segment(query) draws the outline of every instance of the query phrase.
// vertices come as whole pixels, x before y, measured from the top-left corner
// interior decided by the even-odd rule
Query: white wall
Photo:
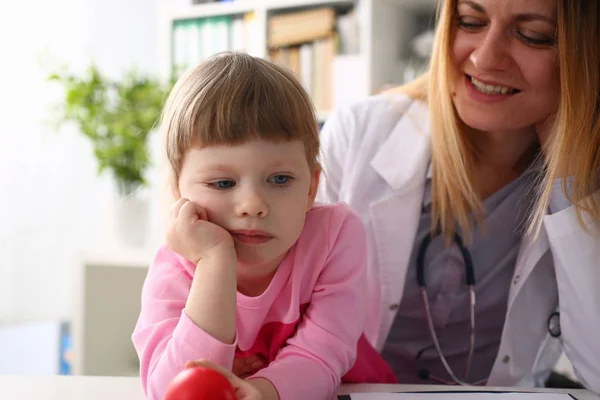
[[[76,70],[81,70],[92,57],[102,70],[113,76],[134,64],[146,71],[156,72],[158,67],[157,30],[157,0],[29,0],[0,6],[0,307],[0,325],[18,321],[54,319],[70,319],[72,312],[74,273],[81,251],[113,247],[110,218],[113,190],[110,176],[97,177],[95,161],[89,143],[71,127],[56,133],[44,122],[49,116],[48,106],[60,99],[60,89],[45,82],[46,73],[40,65],[39,56],[46,52],[59,62],[65,61]],[[161,238],[159,222],[154,219],[150,245],[156,245]],[[155,181],[156,172],[151,172],[150,179]],[[156,200],[151,206],[156,210]]]

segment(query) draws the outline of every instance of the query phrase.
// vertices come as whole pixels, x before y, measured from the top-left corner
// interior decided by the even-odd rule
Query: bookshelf
[[[192,56],[191,66],[210,55],[225,50],[243,50],[253,55],[265,58],[272,58],[274,47],[270,46],[269,21],[279,15],[325,8],[334,9],[337,17],[352,14],[358,28],[356,38],[358,51],[348,54],[337,54],[333,57],[327,57],[328,61],[312,61],[313,68],[321,68],[330,71],[326,75],[329,82],[312,85],[334,93],[326,96],[329,100],[319,100],[320,95],[314,93],[306,86],[316,106],[318,119],[323,122],[332,110],[342,105],[343,101],[355,100],[376,93],[386,87],[402,83],[402,70],[410,51],[410,41],[419,33],[433,24],[437,0],[239,0],[193,4],[191,0],[161,0],[160,22],[161,36],[160,50],[161,58],[161,71],[168,74],[174,64],[181,65],[176,59],[180,54],[201,47],[204,51]],[[192,39],[182,45],[180,28],[188,23],[193,27]],[[206,35],[199,27],[205,22],[228,25],[229,29],[222,25]],[[201,39],[213,42],[212,46],[201,43]],[[239,40],[240,32],[243,32],[244,41]],[[223,39],[228,29],[229,39]],[[297,75],[303,82],[302,73]],[[335,37],[344,40],[338,33]],[[336,49],[340,46],[336,40]]]

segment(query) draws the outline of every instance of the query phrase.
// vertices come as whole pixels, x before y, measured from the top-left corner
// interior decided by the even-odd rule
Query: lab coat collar
[[[390,186],[396,193],[401,193],[407,190],[414,189],[413,185],[422,185],[430,162],[430,145],[429,136],[430,132],[429,111],[427,104],[416,100],[410,103],[397,123],[390,135],[373,158],[371,165],[374,169]]]

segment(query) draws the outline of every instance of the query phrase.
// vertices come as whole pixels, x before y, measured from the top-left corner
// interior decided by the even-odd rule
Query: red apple
[[[165,394],[164,400],[236,400],[235,390],[226,377],[219,372],[209,368],[199,366],[186,369],[179,373],[170,383]]]

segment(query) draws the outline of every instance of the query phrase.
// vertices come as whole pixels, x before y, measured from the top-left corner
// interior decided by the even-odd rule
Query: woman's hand
[[[215,363],[207,360],[199,360],[197,361],[190,361],[186,363],[185,368],[190,368],[199,366],[213,369],[222,374],[226,377],[235,389],[237,400],[263,400],[262,396],[259,390],[251,384],[235,375],[234,373]]]
[[[210,252],[222,246],[231,249],[235,251],[234,243],[231,234],[221,227],[208,221],[206,212],[202,207],[184,198],[180,198],[172,207],[169,217],[166,239],[167,246],[173,251],[184,257],[195,264],[201,259],[205,258]]]

